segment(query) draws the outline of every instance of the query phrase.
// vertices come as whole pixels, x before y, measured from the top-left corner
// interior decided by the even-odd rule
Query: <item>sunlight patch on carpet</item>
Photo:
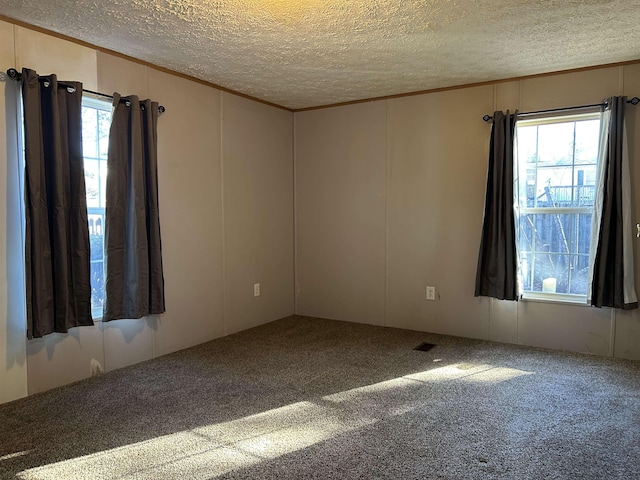
[[[3,461],[22,456],[27,455],[33,452],[33,450],[24,450],[26,451],[21,451],[9,454],[2,456],[0,456],[0,461]]]
[[[81,477],[96,480],[147,478],[174,478],[207,479],[233,471],[253,466],[263,461],[277,458],[309,447],[332,438],[376,423],[391,416],[402,415],[424,406],[424,400],[416,392],[424,388],[424,384],[448,381],[459,381],[490,385],[534,373],[516,369],[480,364],[459,363],[412,374],[325,396],[314,401],[299,402],[234,420],[204,426],[85,456],[25,470],[16,476],[22,480],[44,480]],[[366,412],[355,417],[352,412]]]
[[[467,382],[477,383],[494,384],[513,379],[521,376],[535,374],[532,372],[510,368],[500,367],[484,364],[476,364],[461,363],[450,365],[405,376],[404,377],[424,382],[428,382],[452,380],[459,380]]]
[[[196,428],[101,452],[22,471],[17,478],[24,480],[44,480],[63,478],[74,478],[81,474],[85,478],[97,480],[147,478],[174,478],[207,479],[297,451],[344,433],[375,423],[375,419],[367,418],[348,419],[337,409],[309,402],[300,402],[258,414],[227,422]]]

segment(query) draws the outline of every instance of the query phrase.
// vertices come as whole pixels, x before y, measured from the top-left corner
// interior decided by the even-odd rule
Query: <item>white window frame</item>
[[[594,214],[594,206],[582,207],[521,207],[519,200],[519,183],[520,179],[517,136],[518,127],[547,125],[551,124],[593,119],[601,120],[601,111],[597,106],[585,109],[579,109],[555,113],[543,113],[529,116],[516,121],[514,149],[514,207],[516,214],[516,230],[519,231],[520,214]],[[519,236],[517,232],[518,273],[520,296],[524,300],[587,305],[588,295],[531,291],[525,291],[521,272]],[[598,170],[599,158],[596,156],[596,173]],[[600,148],[598,146],[598,155]]]

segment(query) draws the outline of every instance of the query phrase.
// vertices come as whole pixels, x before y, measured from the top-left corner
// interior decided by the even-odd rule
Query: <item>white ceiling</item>
[[[139,59],[269,102],[294,109],[583,67],[640,59],[640,0],[254,0],[0,0],[0,14]]]

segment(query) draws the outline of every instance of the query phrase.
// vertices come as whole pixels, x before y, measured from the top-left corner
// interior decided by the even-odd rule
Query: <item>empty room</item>
[[[65,1],[1,0],[0,9],[0,480],[92,479],[640,479],[640,103],[640,4],[631,0],[559,2],[482,0],[434,1],[243,0]]]

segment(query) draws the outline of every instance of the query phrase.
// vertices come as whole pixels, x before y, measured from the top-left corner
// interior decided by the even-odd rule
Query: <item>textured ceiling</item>
[[[292,0],[0,0],[0,14],[106,48],[273,103],[294,109],[603,64],[640,59],[640,0]]]

